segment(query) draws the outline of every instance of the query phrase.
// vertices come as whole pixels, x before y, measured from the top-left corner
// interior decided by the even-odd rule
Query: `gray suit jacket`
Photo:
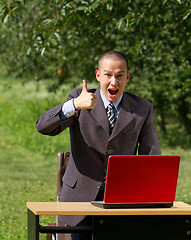
[[[154,123],[153,108],[151,103],[141,98],[129,93],[124,93],[121,103],[119,114],[111,136],[109,133],[109,125],[106,113],[100,94],[100,89],[96,90],[92,89],[91,92],[95,92],[98,97],[97,103],[95,108],[76,111],[75,115],[63,121],[61,120],[60,116],[62,105],[57,106],[49,110],[38,119],[36,125],[38,131],[43,134],[53,136],[58,134],[68,127],[70,128],[70,135],[71,151],[70,158],[66,173],[63,178],[63,184],[61,196],[61,201],[82,202],[95,200],[102,182],[105,176],[107,165],[107,160],[109,155],[134,155],[137,153],[141,155],[154,155],[161,154],[158,138]],[[85,216],[63,216],[59,219],[69,225],[74,226],[80,222]],[[67,99],[76,98],[81,93],[81,89],[73,89]]]

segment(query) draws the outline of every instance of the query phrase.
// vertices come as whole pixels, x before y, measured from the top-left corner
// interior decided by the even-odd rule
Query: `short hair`
[[[122,53],[117,51],[109,51],[105,53],[99,58],[98,63],[98,69],[100,69],[101,61],[105,58],[117,59],[124,60],[126,62],[127,68],[128,70],[128,60],[126,56]]]

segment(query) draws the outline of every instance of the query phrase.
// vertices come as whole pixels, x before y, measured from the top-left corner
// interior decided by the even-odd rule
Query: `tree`
[[[129,90],[152,101],[159,116],[158,121],[164,132],[166,131],[166,120],[169,115],[176,114],[185,128],[186,132],[191,135],[190,125],[191,115],[190,83],[191,73],[191,51],[189,51],[191,40],[190,32],[191,26],[191,0],[180,1],[164,0],[127,1],[117,0],[82,0],[78,1],[54,0],[47,1],[43,0],[26,1],[22,0],[12,1],[3,0],[0,11],[2,22],[0,31],[1,37],[0,44],[1,60],[7,64],[9,73],[15,73],[21,76],[32,76],[37,79],[48,78],[55,78],[60,68],[60,76],[54,87],[64,84],[72,78],[94,81],[94,71],[99,56],[104,52],[113,49],[121,51],[128,55],[132,77],[132,83],[128,85]]]

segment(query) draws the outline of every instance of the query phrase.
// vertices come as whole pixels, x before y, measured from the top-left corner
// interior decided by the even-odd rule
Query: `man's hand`
[[[81,94],[76,98],[74,100],[74,105],[75,109],[94,109],[96,105],[97,98],[96,94],[88,92],[87,88],[87,84],[85,80],[83,80],[83,86]]]

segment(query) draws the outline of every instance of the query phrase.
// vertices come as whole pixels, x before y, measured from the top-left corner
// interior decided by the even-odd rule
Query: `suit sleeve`
[[[154,122],[154,117],[153,108],[152,103],[148,113],[147,118],[146,118],[141,130],[139,137],[139,145],[138,154],[141,155],[160,155],[161,153],[160,146],[158,138],[157,133]]]
[[[62,108],[63,104],[61,104],[53,108],[42,114],[36,122],[36,127],[38,132],[42,134],[52,136],[57,135],[63,131],[67,128],[72,126],[75,122],[75,120],[77,116],[77,112],[72,116],[65,120],[62,120],[61,117]],[[69,96],[68,96],[67,100],[69,100],[78,96],[80,92],[81,91],[77,89],[73,89]]]

